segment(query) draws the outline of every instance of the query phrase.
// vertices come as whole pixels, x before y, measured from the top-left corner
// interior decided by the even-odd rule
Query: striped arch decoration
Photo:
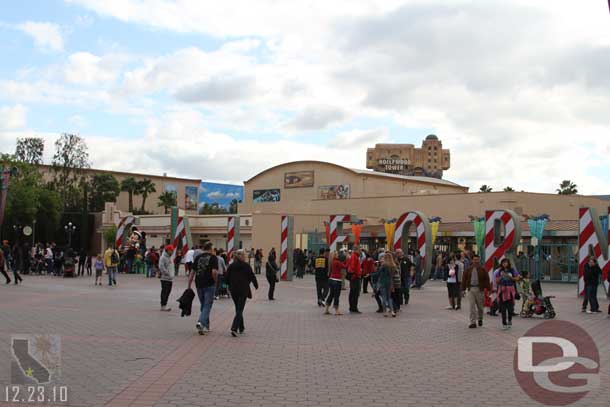
[[[117,225],[117,230],[115,238],[115,248],[118,248],[122,246],[125,234],[129,229],[133,225],[134,225],[136,220],[135,216],[130,215],[120,219]]]
[[[397,220],[394,234],[393,245],[394,251],[401,249],[407,254],[409,247],[409,232],[411,225],[415,224],[416,230],[416,248],[421,257],[421,268],[422,266],[421,281],[422,286],[426,282],[431,272],[432,266],[432,236],[431,227],[427,217],[423,213],[416,211],[410,211],[402,214]]]
[[[610,248],[609,244],[610,240],[610,226],[607,230],[603,230],[595,209],[587,207],[583,207],[579,209],[579,268],[578,295],[584,296],[584,269],[590,254],[594,254],[602,271],[602,282],[607,296],[609,292],[608,274],[610,270]],[[610,206],[607,213],[610,217]]]
[[[282,281],[292,281],[294,272],[293,267],[292,254],[294,246],[293,221],[293,216],[281,215],[281,234],[280,267],[280,275]]]
[[[343,243],[348,240],[348,236],[342,234],[342,229],[343,223],[350,222],[351,216],[349,215],[330,215],[330,228],[329,232],[330,236],[330,240],[328,243],[331,252],[336,251],[338,244]]]
[[[179,249],[183,249],[184,247],[188,247],[187,231],[186,222],[184,217],[178,217],[177,222],[176,231],[173,238],[172,243],[174,250],[171,256],[172,262],[174,261]]]
[[[521,229],[519,219],[517,214],[510,210],[487,210],[485,216],[485,268],[489,274],[493,273],[495,266],[495,259],[499,262],[505,258],[509,258],[514,267],[516,263],[514,254],[521,238]],[[505,230],[505,234],[501,237],[501,225]]]

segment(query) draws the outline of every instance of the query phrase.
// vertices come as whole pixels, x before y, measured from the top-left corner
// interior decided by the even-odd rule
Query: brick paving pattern
[[[442,282],[429,282],[423,290],[411,292],[411,304],[396,318],[384,318],[375,312],[376,304],[369,294],[361,297],[361,315],[325,316],[316,305],[313,277],[277,285],[275,302],[267,302],[265,277],[258,277],[261,288],[245,308],[246,335],[233,339],[228,332],[233,315],[233,303],[229,298],[215,301],[212,311],[211,334],[201,337],[194,330],[200,304],[195,299],[192,317],[181,318],[175,301],[187,285],[184,276],[176,279],[170,302],[173,312],[159,313],[159,283],[157,279],[120,275],[118,288],[95,287],[89,278],[66,279],[42,276],[26,276],[23,286],[0,286],[0,391],[9,383],[9,342],[12,334],[60,334],[62,341],[62,384],[69,387],[69,406],[333,406],[485,406],[498,404],[497,396],[503,388],[510,396],[503,402],[507,406],[538,406],[521,391],[514,377],[512,364],[517,338],[543,319],[525,320],[516,317],[512,331],[500,331],[498,318],[487,318],[483,329],[467,329],[467,300],[462,311],[446,311],[446,290]],[[600,350],[602,387],[574,405],[607,407],[610,399],[610,320],[604,315],[580,314],[573,285],[545,284],[545,295],[556,295],[554,302],[559,318],[577,323],[593,336]],[[347,291],[342,291],[342,310],[347,309]],[[602,309],[606,310],[609,302],[601,300]]]

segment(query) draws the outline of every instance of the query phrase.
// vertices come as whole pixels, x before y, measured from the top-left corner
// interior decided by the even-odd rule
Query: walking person
[[[329,249],[325,249],[321,248],[319,251],[319,256],[315,258],[314,262],[315,274],[315,278],[317,298],[317,302],[318,306],[323,307],[325,304],[325,300],[328,296],[329,284],[329,261],[328,257],[330,252]]]
[[[23,254],[20,246],[16,242],[9,257],[9,264],[13,272],[14,285],[18,285],[20,282],[24,282],[19,272],[23,264]]]
[[[116,280],[118,272],[118,268],[120,261],[120,257],[118,251],[112,247],[108,247],[104,254],[104,263],[108,277],[108,286],[117,285]]]
[[[190,270],[191,270],[194,259],[194,251],[195,253],[194,247],[192,247],[187,250],[184,258],[185,270],[185,275],[188,276],[190,275]]]
[[[254,259],[254,265],[256,275],[261,273],[262,263],[263,256],[262,249],[258,249],[255,254]]]
[[[597,294],[598,286],[602,272],[595,257],[591,256],[584,268],[584,279],[585,287],[584,294],[584,299],[582,307],[582,312],[593,313],[600,313],[599,304],[597,298]],[[588,312],[587,310],[587,305],[591,306]]]
[[[92,276],[92,267],[93,255],[88,254],[85,261],[86,263],[86,268],[87,276],[90,277]]]
[[[278,274],[279,268],[275,261],[275,259],[269,256],[265,267],[266,271],[266,277],[269,284],[268,299],[271,301],[275,300],[274,295],[275,288],[275,284],[279,281],[277,274]]]
[[[204,335],[210,332],[210,315],[216,292],[216,285],[218,277],[218,258],[214,251],[214,247],[212,242],[206,242],[203,248],[203,252],[195,257],[193,263],[193,267],[189,276],[188,285],[189,290],[192,286],[193,279],[195,282],[196,290],[200,303],[200,315],[196,327],[199,334]]]
[[[347,260],[345,255],[342,251],[338,256],[336,250],[330,253],[329,261],[331,262],[329,281],[329,293],[326,302],[325,315],[329,315],[330,313],[329,309],[332,303],[335,310],[335,315],[343,315],[339,308],[341,288],[343,277],[342,270],[347,268]]]
[[[394,266],[391,271],[392,271],[392,281],[391,296],[392,300],[393,310],[392,316],[395,317],[398,312],[400,312],[400,308],[402,300],[402,294],[401,289],[402,285],[401,278],[401,271],[399,266],[396,261],[396,259],[392,253],[388,253],[392,261]]]
[[[444,275],[443,279],[445,280],[447,285],[449,305],[446,309],[451,310],[459,309],[458,301],[461,296],[461,292],[460,287],[458,284],[458,266],[456,263],[455,258],[452,257],[449,262],[444,268]]]
[[[358,304],[361,288],[362,267],[361,264],[361,254],[359,246],[355,245],[353,249],[351,256],[348,263],[348,274],[350,283],[349,300],[349,309],[350,313],[360,314],[361,313],[358,308]]]
[[[95,281],[94,285],[102,285],[102,276],[104,269],[104,262],[102,257],[101,254],[98,254],[95,260],[95,265],[94,263],[96,273],[95,276]]]
[[[512,328],[512,319],[514,312],[514,303],[517,295],[516,288],[516,283],[520,277],[517,271],[513,268],[509,259],[505,258],[500,262],[500,267],[494,274],[494,279],[497,285],[497,299],[501,314],[502,320],[502,329],[506,330]]]
[[[78,272],[77,274],[79,277],[84,276],[86,267],[85,266],[87,256],[86,251],[82,250],[79,254],[78,261]]]
[[[365,259],[362,263],[362,272],[363,276],[362,281],[363,290],[362,293],[367,295],[368,291],[368,286],[371,282],[371,274],[373,274],[375,270],[375,263],[370,253],[366,251],[365,255]]]
[[[172,289],[173,281],[175,274],[175,266],[171,258],[174,248],[172,245],[167,245],[164,250],[159,261],[159,276],[161,284],[160,304],[161,306],[160,310],[167,312],[171,311],[171,308],[167,307],[168,300]]]
[[[394,308],[392,292],[393,292],[394,288],[392,276],[397,272],[397,267],[391,253],[385,253],[382,259],[382,264],[380,267],[378,274],[377,287],[381,300],[383,308],[384,317],[388,317],[390,312],[394,318],[396,316]]]
[[[410,298],[411,274],[411,270],[412,264],[410,260],[404,254],[403,249],[396,249],[396,260],[398,264],[400,271],[401,282],[400,297],[400,304],[408,305]]]
[[[470,305],[470,323],[469,328],[476,328],[477,326],[482,327],[483,323],[484,309],[484,290],[490,290],[491,288],[489,275],[481,264],[480,261],[480,256],[475,254],[472,260],[472,265],[465,270],[461,284],[462,296],[468,294]]]
[[[7,266],[7,261],[3,250],[0,250],[0,273],[5,277],[7,285],[11,283],[11,280],[8,274],[5,270],[6,264]]]
[[[420,289],[422,286],[422,258],[419,252],[420,251],[416,251],[412,262],[415,267],[415,281],[414,288]]]
[[[222,291],[227,268],[226,255],[222,249],[219,249],[217,253],[218,267],[218,273],[216,283],[215,300],[218,300]]]
[[[227,279],[230,292],[235,305],[235,315],[231,329],[231,335],[236,338],[238,333],[243,335],[245,327],[243,314],[247,299],[252,297],[252,293],[250,287],[251,283],[258,291],[258,283],[255,275],[251,267],[246,261],[246,255],[244,250],[240,249],[236,253],[235,261],[227,268]]]

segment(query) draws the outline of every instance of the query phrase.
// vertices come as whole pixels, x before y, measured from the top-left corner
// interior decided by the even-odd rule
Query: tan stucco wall
[[[280,233],[280,214],[294,215],[294,233],[312,232],[316,229],[320,232],[324,231],[323,223],[331,214],[349,214],[367,220],[367,224],[379,224],[382,218],[395,218],[407,211],[414,210],[421,211],[428,217],[440,216],[444,222],[469,222],[469,215],[480,217],[484,216],[485,210],[498,209],[513,209],[519,214],[536,215],[547,214],[554,220],[578,220],[578,209],[582,206],[594,207],[600,214],[606,213],[609,202],[590,197],[512,192],[451,194],[431,196],[413,196],[369,198],[342,200],[287,201],[282,198],[282,203],[257,205],[253,215],[253,244],[267,251],[272,247],[279,247]]]
[[[318,198],[318,186],[350,184],[350,198],[362,198],[382,196],[425,194],[442,194],[459,193],[467,191],[466,187],[449,185],[431,182],[425,182],[380,176],[373,174],[359,174],[345,168],[328,163],[314,162],[296,162],[272,168],[245,182],[244,195],[244,201],[239,206],[239,213],[251,213],[264,212],[280,207],[285,211],[308,213],[310,208]],[[296,171],[314,171],[314,186],[306,188],[284,188],[284,173]],[[260,189],[275,189],[280,189],[281,203],[253,203],[253,191]]]

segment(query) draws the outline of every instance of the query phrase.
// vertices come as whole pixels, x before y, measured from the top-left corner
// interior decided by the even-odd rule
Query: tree
[[[156,192],[155,184],[149,179],[145,178],[145,179],[139,182],[138,185],[138,190],[139,192],[142,196],[141,213],[144,213],[145,209],[145,205],[148,195]]]
[[[492,188],[489,186],[485,184],[486,185],[481,186],[480,191],[481,192],[487,193],[488,192],[492,192]]]
[[[128,208],[129,212],[133,212],[133,195],[138,193],[139,187],[139,183],[133,177],[129,177],[124,179],[121,183],[120,190],[128,192]]]
[[[506,192],[515,192],[515,191],[512,187],[508,186],[506,187],[505,187],[503,191]]]
[[[204,203],[202,207],[200,208],[199,213],[199,214],[206,215],[227,214],[229,213],[225,207],[221,206],[217,203]]]
[[[559,189],[556,190],[558,194],[563,195],[573,195],[578,193],[577,187],[578,186],[569,180],[565,180],[561,182]]]
[[[17,138],[16,150],[15,155],[17,160],[23,162],[31,164],[42,164],[43,160],[44,144],[44,140],[41,138]]]
[[[82,204],[82,198],[81,190],[85,181],[83,169],[89,168],[89,157],[86,142],[80,136],[71,134],[62,134],[59,139],[55,142],[55,153],[53,157],[52,166],[54,173],[53,185],[61,197],[66,209],[73,210],[79,210]]]
[[[90,185],[89,208],[91,212],[102,212],[104,209],[105,202],[115,202],[121,190],[118,180],[111,174],[95,174],[90,181]]]
[[[166,214],[168,213],[168,209],[172,207],[177,206],[177,197],[175,193],[174,192],[166,191],[161,194],[158,199],[158,207],[163,207],[164,209],[164,213]]]
[[[112,225],[111,227],[103,232],[104,241],[106,242],[106,246],[112,248],[114,248],[117,229],[116,225]]]
[[[230,204],[229,207],[229,213],[232,214],[237,214],[238,210],[238,201],[237,199],[233,199]]]

